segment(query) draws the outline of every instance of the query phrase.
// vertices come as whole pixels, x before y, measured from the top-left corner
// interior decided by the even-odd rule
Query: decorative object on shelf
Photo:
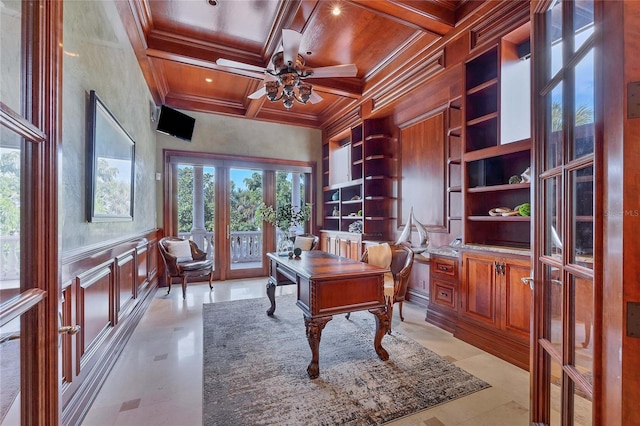
[[[493,208],[488,212],[490,216],[502,216],[509,215],[514,212],[511,208],[507,207],[499,207],[497,208]],[[515,214],[519,213],[516,210]]]
[[[363,214],[362,209],[360,209],[359,211],[358,209],[357,216],[360,216],[360,218]]]
[[[359,200],[362,198],[358,195],[354,195],[351,199],[353,201]]]
[[[419,254],[427,250],[429,242],[427,229],[415,218],[413,211],[413,207],[411,207],[410,214],[406,224],[400,236],[396,242],[396,244],[408,244],[415,253]],[[418,245],[413,245],[411,241],[411,235],[412,229],[414,222],[418,235]]]
[[[410,215],[409,216],[404,228],[403,229],[401,233],[401,234],[396,241],[396,244],[403,244],[403,243],[411,245],[411,238],[413,214],[413,207],[411,207]]]
[[[520,175],[522,184],[523,183],[529,183],[531,180],[530,171],[530,167],[527,167],[525,171]]]
[[[335,217],[339,217],[340,215],[340,214],[339,210],[337,206],[334,206],[332,213],[332,216]]]
[[[514,175],[509,178],[509,184],[515,184],[523,182],[521,177],[517,175]]]
[[[517,206],[512,209],[508,207],[503,207],[493,208],[488,212],[490,216],[504,216],[502,217],[509,216],[514,216],[518,215],[523,216],[530,216],[530,203],[524,203]]]
[[[350,224],[348,228],[348,231],[352,233],[362,233],[363,231],[363,221],[359,220]]]
[[[531,208],[530,203],[524,203],[513,209],[518,211],[521,216],[530,216],[531,212]]]
[[[293,250],[293,254],[295,257],[295,259],[300,259],[300,256],[302,252],[302,249],[298,247]]]
[[[334,201],[338,201],[339,199],[339,191],[337,191],[333,193],[331,198],[333,202]]]

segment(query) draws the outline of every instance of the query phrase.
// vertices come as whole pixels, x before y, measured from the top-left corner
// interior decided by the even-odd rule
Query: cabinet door
[[[349,258],[359,261],[362,255],[361,245],[360,241],[356,239],[357,240],[349,240]]]
[[[463,270],[461,298],[461,309],[460,314],[469,319],[472,319],[497,328],[499,324],[497,316],[496,302],[498,299],[496,265],[497,259],[493,256],[489,256],[478,254],[463,253]]]
[[[502,324],[502,329],[515,337],[521,338],[528,343],[529,338],[531,311],[531,299],[532,295],[529,285],[522,282],[521,278],[530,276],[530,262],[526,260],[503,258],[501,266],[502,291],[503,293],[501,298],[504,302],[504,308],[501,316]]]

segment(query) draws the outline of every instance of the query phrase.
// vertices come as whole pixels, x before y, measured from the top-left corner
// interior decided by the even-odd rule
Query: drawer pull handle
[[[440,292],[440,296],[448,296],[448,293],[442,292]]]
[[[440,265],[439,264],[438,268],[440,271],[444,271],[446,272],[448,271],[448,267]]]

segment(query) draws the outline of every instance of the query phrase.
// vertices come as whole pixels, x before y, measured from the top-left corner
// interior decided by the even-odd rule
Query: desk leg
[[[319,346],[321,338],[321,333],[327,322],[331,320],[333,316],[328,316],[316,318],[313,318],[305,316],[306,333],[308,341],[312,354],[312,360],[307,369],[310,380],[319,377]]]
[[[384,361],[388,360],[389,356],[388,352],[383,348],[381,343],[382,339],[389,329],[389,316],[386,307],[381,307],[379,308],[371,309],[368,311],[375,315],[376,321],[376,332],[374,340],[374,348],[380,359]]]
[[[276,308],[275,298],[275,294],[276,284],[274,280],[270,277],[269,276],[268,281],[266,287],[266,293],[271,305],[269,309],[267,311],[267,315],[271,317],[274,313]]]

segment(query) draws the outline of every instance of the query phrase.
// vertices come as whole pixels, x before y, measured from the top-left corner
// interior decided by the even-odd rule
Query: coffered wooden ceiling
[[[412,52],[423,50],[443,37],[482,2],[459,0],[389,0],[308,0],[286,1],[264,0],[129,0],[116,2],[147,82],[157,105],[163,104],[179,109],[217,113],[275,122],[313,127],[322,127],[353,110],[367,97],[375,93],[391,73],[400,72]],[[248,99],[248,95],[262,87],[264,74],[219,66],[214,62],[220,57],[264,68],[268,67],[273,54],[282,49],[282,29],[291,29],[302,33],[300,53],[311,68],[354,63],[358,70],[356,78],[317,78],[307,80],[324,100],[315,104],[295,104],[291,110],[286,110],[281,101],[272,103],[264,96],[256,100]],[[340,7],[341,13],[337,17],[332,12],[334,6]]]

